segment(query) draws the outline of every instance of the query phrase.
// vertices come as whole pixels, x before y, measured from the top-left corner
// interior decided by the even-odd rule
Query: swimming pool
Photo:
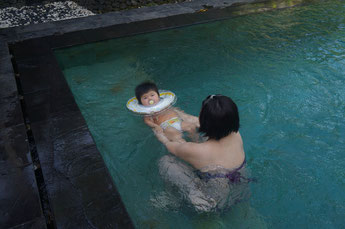
[[[224,228],[263,227],[286,228],[296,227],[339,228],[344,225],[345,199],[343,192],[345,185],[344,161],[345,147],[344,141],[345,101],[344,77],[345,51],[345,8],[342,1],[333,0],[307,6],[240,17],[227,20],[122,38],[55,51],[57,58],[96,143],[115,182],[134,224],[139,228]],[[247,156],[248,165],[259,182],[251,184],[252,197],[249,204],[240,204],[224,214],[200,215],[177,201],[171,201],[163,206],[165,195],[163,182],[158,174],[157,160],[167,152],[140,118],[126,111],[125,102],[133,95],[135,85],[147,79],[155,81],[160,88],[174,91],[178,97],[177,106],[189,113],[197,115],[202,101],[209,94],[219,93],[231,96],[239,106],[241,121],[241,131]]]

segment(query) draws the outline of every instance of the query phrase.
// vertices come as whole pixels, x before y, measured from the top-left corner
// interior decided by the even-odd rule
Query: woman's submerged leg
[[[183,196],[185,198],[194,206],[197,211],[208,212],[215,208],[217,204],[214,199],[204,194],[201,189],[201,185],[202,181],[196,175],[193,168],[180,161],[175,157],[171,155],[166,155],[161,158],[159,162],[159,171],[164,180],[170,184],[176,186]]]

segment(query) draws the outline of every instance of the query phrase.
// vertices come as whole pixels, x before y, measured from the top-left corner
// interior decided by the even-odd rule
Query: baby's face
[[[141,96],[141,101],[142,105],[147,106],[151,106],[157,104],[160,100],[159,96],[155,91],[151,90],[150,91],[146,93]]]

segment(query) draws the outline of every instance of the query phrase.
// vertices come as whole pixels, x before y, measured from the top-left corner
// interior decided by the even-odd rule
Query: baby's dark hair
[[[239,118],[238,109],[235,103],[229,97],[221,95],[209,95],[203,102],[199,117],[200,125],[199,132],[201,132],[211,139],[215,139],[218,140],[228,135],[233,132],[238,132],[240,124],[239,123]]]
[[[158,90],[157,85],[149,81],[146,81],[138,85],[135,89],[135,94],[139,104],[143,104],[141,102],[141,96],[146,93],[150,91],[151,90],[155,91],[159,96],[159,94]]]

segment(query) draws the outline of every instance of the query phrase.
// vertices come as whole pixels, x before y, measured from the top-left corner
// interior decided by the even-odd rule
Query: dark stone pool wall
[[[133,228],[132,223],[105,165],[101,155],[98,151],[86,124],[77,106],[53,54],[53,48],[70,44],[69,37],[48,36],[43,38],[29,39],[13,43],[9,42],[2,50],[0,78],[2,82],[0,86],[2,99],[1,108],[1,120],[3,127],[0,131],[1,140],[0,149],[1,180],[0,199],[0,228],[10,228],[15,226],[19,228]],[[3,36],[16,37],[16,33],[7,31]],[[80,35],[74,34],[76,41]]]
[[[245,14],[293,6],[290,1],[273,4],[269,2],[241,2],[229,0],[215,1],[211,4],[206,1],[185,2],[176,4],[156,6],[92,16],[84,18],[9,28],[0,30],[0,228],[133,228],[133,225],[93,139],[53,54],[54,49],[142,33],[230,18]]]
[[[7,42],[2,35],[0,38],[0,215],[0,228],[8,228],[19,225],[22,228],[45,228],[46,224],[42,212],[40,198],[32,159],[29,148],[27,133],[27,129],[25,125],[21,103],[22,98],[19,95],[17,88],[14,71],[12,65]]]

